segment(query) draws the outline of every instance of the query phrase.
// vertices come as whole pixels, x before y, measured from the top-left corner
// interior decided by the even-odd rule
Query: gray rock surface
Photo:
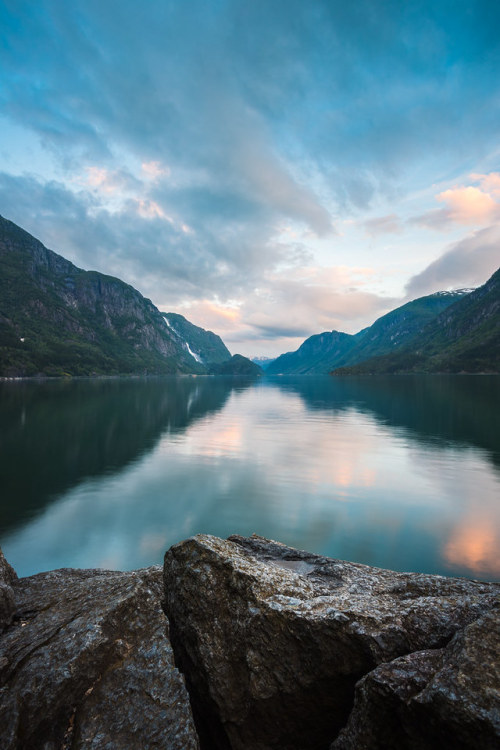
[[[12,584],[16,582],[17,576],[14,570],[6,560],[0,548],[0,633],[11,623],[15,609],[15,604]]]
[[[0,582],[11,585],[17,581],[18,577],[15,571],[6,559],[0,547]]]
[[[327,749],[347,721],[353,703],[355,683],[378,666],[410,653],[425,651],[431,654],[414,658],[412,679],[400,689],[419,694],[424,718],[426,705],[438,705],[445,679],[454,680],[451,665],[436,684],[428,679],[438,671],[439,659],[454,636],[492,608],[500,592],[500,585],[426,575],[404,574],[326,558],[299,551],[265,539],[233,537],[226,541],[202,534],[172,547],[166,554],[164,567],[165,603],[177,662],[185,672],[200,734],[207,747],[258,750]]]
[[[455,635],[446,648],[433,651],[416,652],[381,665],[362,679],[356,687],[355,704],[347,725],[332,746],[332,750],[419,750],[423,748],[439,748],[443,750],[495,750],[500,747],[500,608],[495,608]]]
[[[124,750],[163,748],[194,750],[198,743],[184,681],[174,665],[172,651],[167,635],[168,624],[161,607],[162,582],[160,567],[127,573],[107,572],[100,570],[59,570],[14,581],[13,589],[17,614],[0,639],[0,733],[2,750],[85,748]]]

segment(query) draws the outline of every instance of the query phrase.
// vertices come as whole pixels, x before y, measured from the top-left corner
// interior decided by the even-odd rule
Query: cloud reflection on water
[[[172,408],[166,409],[163,430],[151,447],[114,471],[81,478],[31,519],[3,538],[4,551],[22,574],[60,566],[133,568],[161,562],[164,549],[193,533],[204,532],[220,535],[257,533],[331,556],[399,569],[495,577],[499,574],[500,516],[497,501],[500,491],[500,477],[490,457],[495,449],[488,422],[469,425],[470,444],[464,442],[463,414],[456,413],[457,402],[453,397],[451,414],[461,426],[457,444],[451,440],[447,406],[437,413],[442,384],[432,380],[429,387],[406,380],[400,390],[398,382],[339,385],[334,379],[304,379],[278,387],[268,380],[247,388],[223,387],[216,402],[210,394],[210,380],[203,381],[203,386],[174,388],[169,397],[177,413],[185,416],[189,400],[196,419],[179,418],[175,429]],[[155,414],[155,397],[168,398],[168,387],[148,393],[149,415]],[[483,412],[470,395],[468,415]],[[137,383],[135,419],[140,419],[140,387]],[[204,408],[205,397],[212,406],[217,403],[219,408]],[[441,434],[429,425],[445,425]],[[434,413],[424,416],[425,407]],[[456,386],[463,393],[463,382]]]

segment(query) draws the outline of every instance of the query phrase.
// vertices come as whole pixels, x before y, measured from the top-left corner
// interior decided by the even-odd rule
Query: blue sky
[[[403,301],[438,290],[478,285],[500,266],[500,5],[492,0],[413,0],[359,0],[355,3],[290,0],[62,1],[0,0],[0,211],[79,266],[117,275],[135,286],[162,310],[181,312],[193,322],[220,333],[232,352],[274,355],[296,348],[307,335],[333,329],[354,333]]]

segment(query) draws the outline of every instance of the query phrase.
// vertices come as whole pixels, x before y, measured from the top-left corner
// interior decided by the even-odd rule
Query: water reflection
[[[163,433],[173,434],[185,431],[192,422],[221,409],[232,391],[247,388],[250,382],[219,378],[184,378],[153,379],[99,379],[95,380],[0,382],[0,466],[1,488],[0,511],[0,533],[30,518],[58,496],[87,478],[114,474],[152,450]]]
[[[309,409],[336,412],[351,408],[371,413],[384,424],[409,430],[413,438],[432,445],[450,443],[457,447],[461,444],[474,445],[487,451],[491,461],[500,467],[500,436],[497,413],[500,402],[500,376],[407,375],[386,377],[269,378],[270,383],[281,390],[300,395]]]
[[[217,378],[182,379],[62,384],[46,391],[19,393],[10,407],[11,462],[33,466],[30,481],[18,475],[2,454],[2,469],[9,471],[11,498],[20,497],[27,485],[30,508],[39,510],[29,523],[20,523],[1,539],[7,555],[23,573],[66,565],[132,568],[159,562],[166,547],[196,532],[220,535],[257,533],[323,554],[391,568],[495,578],[500,574],[499,441],[494,408],[500,393],[500,378],[392,378],[386,379],[280,378],[251,385]],[[43,488],[45,500],[36,506],[37,486]]]
[[[486,517],[480,518],[466,516],[453,531],[444,548],[444,556],[451,566],[458,565],[478,574],[486,570],[500,572],[500,539],[491,523],[491,519]]]

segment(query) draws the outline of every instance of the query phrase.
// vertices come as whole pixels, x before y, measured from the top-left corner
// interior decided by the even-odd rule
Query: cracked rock
[[[165,602],[177,662],[185,673],[200,736],[206,747],[237,750],[326,750],[347,721],[353,702],[356,682],[379,665],[420,650],[441,651],[461,631],[493,607],[500,592],[499,585],[430,575],[406,574],[326,558],[293,549],[259,537],[219,539],[202,534],[172,547],[166,554],[164,566]],[[414,676],[417,691],[438,666],[421,663],[422,674]]]
[[[39,574],[13,583],[15,618],[0,639],[0,734],[3,750],[55,750],[87,748],[121,750],[160,748],[194,750],[199,746],[183,677],[174,666],[173,655],[167,635],[168,624],[161,607],[161,568],[151,568],[129,573],[107,572],[100,570],[62,570]]]
[[[0,548],[0,633],[11,623],[15,609],[14,595],[12,586],[17,580],[17,576],[14,570],[6,560]]]
[[[500,747],[500,609],[496,607],[455,635],[446,648],[433,651],[416,652],[381,665],[362,679],[356,687],[355,703],[347,725],[333,744],[331,750],[416,750],[438,748],[442,750],[495,750]]]

